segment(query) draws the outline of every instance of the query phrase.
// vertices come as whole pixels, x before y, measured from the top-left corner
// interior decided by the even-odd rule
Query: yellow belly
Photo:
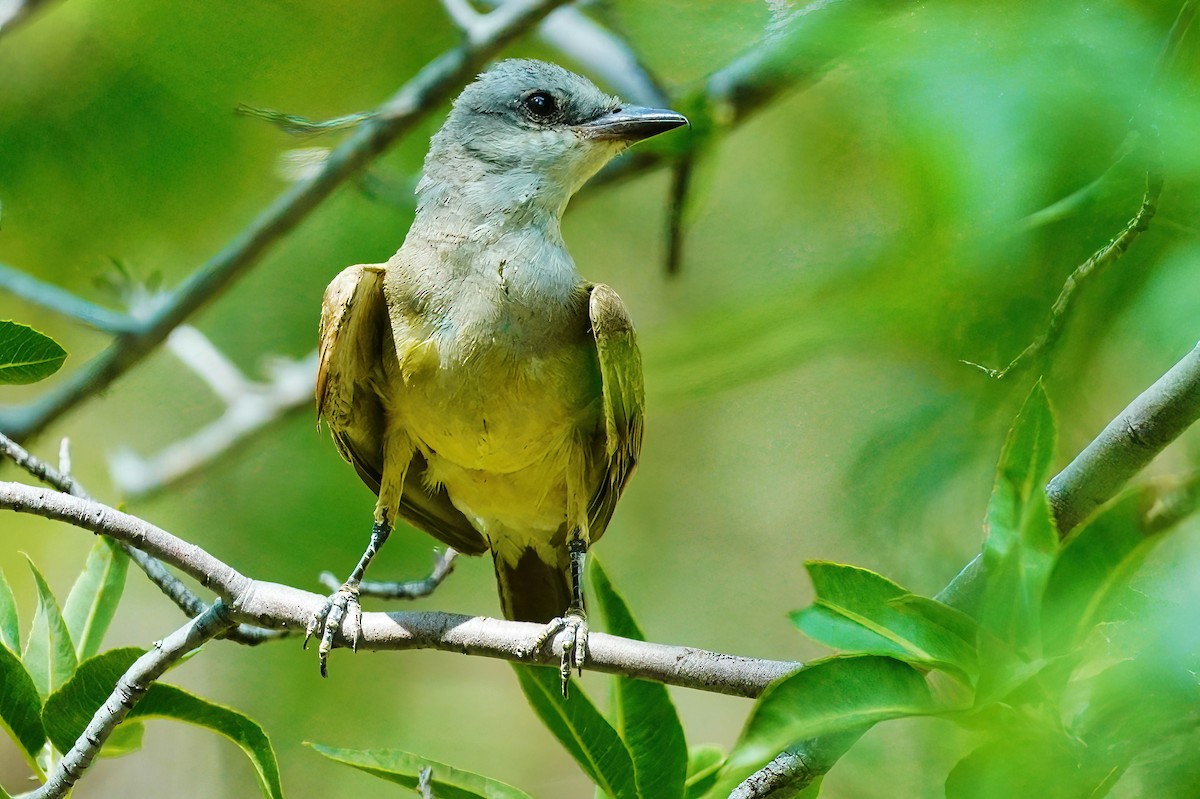
[[[428,463],[427,480],[444,485],[452,502],[486,535],[509,536],[519,532],[539,538],[558,529],[568,518],[581,519],[599,474],[594,450],[602,427],[601,388],[594,355],[586,346],[575,344],[559,347],[541,357],[518,358],[501,351],[481,353],[462,362],[439,362],[408,371],[396,409]]]

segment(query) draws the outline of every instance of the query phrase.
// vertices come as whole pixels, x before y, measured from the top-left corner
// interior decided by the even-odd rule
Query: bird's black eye
[[[555,115],[558,110],[558,103],[553,95],[545,91],[535,91],[524,98],[523,103],[524,108],[531,118],[539,121],[543,121]]]

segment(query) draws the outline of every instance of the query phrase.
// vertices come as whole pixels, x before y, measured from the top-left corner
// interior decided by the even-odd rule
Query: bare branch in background
[[[84,400],[106,388],[164,341],[169,333],[254,266],[275,243],[297,225],[347,179],[356,174],[445,100],[506,44],[530,28],[567,0],[511,0],[480,20],[469,40],[434,59],[380,108],[376,117],[361,126],[331,154],[318,174],[289,188],[218,254],[187,278],[152,315],[132,329],[121,334],[107,350],[74,372],[27,406],[5,409],[0,415],[0,429],[17,441],[32,436]]]
[[[580,66],[584,71],[605,83],[625,99],[640,104],[652,106],[666,106],[669,102],[668,95],[630,46],[625,41],[585,14],[576,6],[567,6],[552,13],[538,26],[537,35],[543,42]],[[488,4],[494,6],[498,4],[497,0],[489,0]]]
[[[227,603],[232,620],[277,630],[303,630],[308,620],[325,602],[324,596],[276,583],[252,580],[207,552],[143,520],[94,501],[20,483],[0,482],[0,507],[60,521],[125,542],[173,566],[215,591]],[[593,632],[589,637],[589,658],[586,668],[736,696],[751,697],[759,695],[769,683],[802,667],[801,663],[741,657],[685,647],[644,642]],[[437,612],[371,612],[362,614],[362,636],[357,649],[378,650],[431,649],[555,666],[569,632],[558,633],[542,651],[523,654],[545,629],[545,625]],[[335,644],[348,648],[353,631],[341,630]]]
[[[476,26],[481,14],[473,8],[468,0],[442,0],[442,5],[453,23],[469,38],[471,30]]]
[[[178,328],[168,337],[168,347],[227,404],[223,415],[190,436],[173,443],[147,459],[125,448],[109,457],[111,475],[118,488],[131,498],[152,494],[197,470],[293,410],[311,405],[315,386],[316,352],[299,361],[276,359],[270,363],[269,378],[265,383],[250,380],[194,327],[184,325]]]
[[[28,799],[59,799],[66,796],[99,753],[103,744],[153,683],[184,656],[231,627],[233,623],[227,608],[218,600],[213,606],[161,641],[139,658],[121,678],[104,704],[98,709],[80,737],[59,762],[44,784],[27,795]]]
[[[51,310],[104,333],[119,335],[134,330],[139,323],[128,314],[106,308],[81,298],[57,286],[44,282],[10,266],[0,264],[0,288],[34,305]]]

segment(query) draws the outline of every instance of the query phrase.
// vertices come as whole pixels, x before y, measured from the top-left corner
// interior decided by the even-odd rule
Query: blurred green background
[[[580,196],[563,227],[582,274],[615,286],[640,324],[650,405],[642,464],[598,553],[652,639],[762,657],[807,659],[821,654],[785,618],[812,597],[801,564],[812,557],[868,566],[921,593],[935,593],[978,549],[983,511],[1004,431],[1039,368],[997,383],[959,361],[1004,365],[1040,332],[1066,275],[1119,231],[1140,203],[1144,169],[1136,157],[1119,158],[1179,2],[980,3],[899,3],[815,84],[786,94],[745,124],[721,134],[703,158],[681,276],[666,279],[663,266],[668,178],[662,171]],[[297,140],[232,112],[240,102],[320,118],[373,108],[458,36],[433,0],[231,3],[71,0],[0,40],[0,261],[101,303],[113,301],[97,284],[119,258],[135,275],[177,285],[285,188],[276,163]],[[271,734],[292,796],[393,796],[401,789],[325,761],[300,745],[306,740],[344,747],[398,747],[496,777],[541,796],[591,796],[590,786],[528,709],[507,664],[440,652],[334,654],[329,681],[318,678],[315,655],[291,640],[251,650],[216,641],[170,679],[250,714]],[[1200,338],[1200,51],[1194,31],[1164,86],[1157,111],[1167,179],[1157,219],[1123,259],[1088,288],[1044,374],[1061,423],[1061,465]],[[128,509],[210,550],[248,575],[315,589],[319,571],[347,572],[365,544],[373,499],[305,412],[274,427],[197,477]],[[401,243],[412,212],[345,185],[194,323],[252,376],[274,355],[301,357],[314,347],[322,288],[345,264],[385,261]],[[33,443],[47,457],[70,435],[76,474],[97,498],[118,504],[105,459],[122,446],[150,454],[219,415],[222,406],[171,354],[159,352]],[[668,88],[691,85],[755,44],[781,3],[723,0],[606,0],[587,9],[630,41]],[[121,795],[255,796],[252,768],[224,739],[168,722],[152,722],[143,753],[99,764],[74,794],[81,799]],[[825,782],[828,797],[940,796],[946,769],[968,748],[964,735],[934,721],[910,721],[874,729]],[[1,519],[0,564],[17,591],[28,627],[35,591],[20,552],[30,553],[63,599],[92,541],[78,530],[10,513]],[[181,624],[177,610],[134,573],[108,643],[145,646]],[[1185,605],[1200,594],[1199,527],[1194,521],[1155,554],[1148,581]],[[673,688],[691,742],[732,743],[750,703]],[[490,561],[471,559],[422,608],[497,615]],[[69,370],[103,349],[106,338],[3,295],[0,313],[52,334],[70,350]],[[395,536],[371,571],[374,579],[421,577],[431,564],[432,538],[413,532]],[[378,162],[373,173],[399,184],[415,175],[440,111]],[[1154,471],[1179,474],[1196,467],[1200,441],[1194,430],[1155,463]],[[0,785],[22,791],[25,768],[8,740],[0,741]],[[572,64],[528,37],[505,52]],[[3,389],[0,401],[18,404],[50,385]],[[1089,186],[1056,215],[1032,215]],[[591,674],[583,685],[603,697],[605,679]]]

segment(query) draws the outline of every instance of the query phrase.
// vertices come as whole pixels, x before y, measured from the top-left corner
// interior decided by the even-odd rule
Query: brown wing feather
[[[642,443],[645,400],[641,357],[632,323],[624,304],[614,290],[604,284],[595,284],[590,288],[589,315],[592,332],[595,338],[602,381],[606,467],[605,478],[598,487],[589,504],[590,539],[594,542],[603,534],[615,509],[616,504],[637,464]]]
[[[382,443],[386,428],[385,411],[375,386],[382,385],[383,359],[389,356],[392,343],[383,290],[383,266],[359,265],[345,268],[327,287],[322,308],[316,398],[318,413],[330,426],[337,449],[372,492],[379,493],[383,458]],[[408,468],[399,510],[403,519],[465,554],[480,554],[488,549],[485,540],[452,504],[443,490],[428,491],[422,478],[427,464],[418,453]]]

